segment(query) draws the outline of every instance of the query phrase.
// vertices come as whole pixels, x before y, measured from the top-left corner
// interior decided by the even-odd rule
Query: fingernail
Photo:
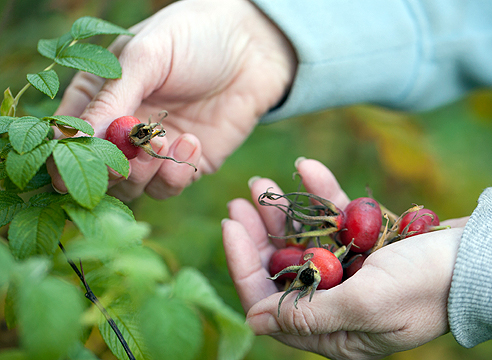
[[[184,135],[179,141],[179,142],[176,147],[174,153],[174,158],[179,161],[185,161],[189,159],[192,155],[194,152],[196,148],[196,143],[194,139],[186,135]]]
[[[67,194],[67,191],[63,191],[59,189],[52,183],[52,186],[56,193],[57,192],[59,194],[63,194],[61,195]]]
[[[256,335],[273,335],[281,333],[281,329],[275,317],[269,313],[263,313],[247,318],[246,322],[252,329]]]
[[[109,180],[115,180],[123,177],[123,176],[114,170],[112,168],[108,167]]]
[[[295,161],[295,164],[294,162],[296,169],[302,161],[306,160],[306,158],[301,156],[302,157],[298,157]]]
[[[162,140],[156,137],[155,137],[151,139],[151,143],[152,143],[154,150],[155,148],[157,153],[160,149],[161,149],[164,144]]]
[[[229,218],[225,218],[221,220],[221,226],[223,226],[226,222],[230,220]]]
[[[252,177],[248,180],[248,187],[251,189],[254,182],[255,182],[260,179],[262,178],[259,176],[254,176]]]

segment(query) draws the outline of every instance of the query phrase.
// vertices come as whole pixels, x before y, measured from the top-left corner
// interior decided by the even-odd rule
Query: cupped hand
[[[270,335],[291,346],[323,355],[332,359],[380,359],[392,353],[417,347],[447,332],[447,300],[458,246],[462,232],[461,228],[448,229],[412,237],[384,247],[369,256],[356,274],[336,287],[316,292],[310,303],[308,296],[299,300],[298,309],[293,306],[294,294],[288,295],[284,301],[279,316],[277,316],[278,302],[282,295],[271,280],[267,280],[268,273],[267,266],[269,257],[276,248],[268,238],[268,234],[281,235],[285,216],[274,207],[254,206],[244,199],[235,199],[229,203],[229,219],[223,222],[223,239],[229,270],[244,308],[247,313],[247,321],[257,335]],[[348,204],[349,200],[330,171],[316,160],[303,160],[296,164],[307,191],[331,200],[342,209]],[[270,187],[279,192],[278,186],[270,179],[259,179],[250,184],[253,200]],[[465,220],[457,220],[454,224],[461,225]]]
[[[154,150],[161,155],[173,156],[178,160],[195,163],[199,169],[196,174],[191,166],[155,159],[143,153],[131,162],[131,176],[124,182],[113,174],[113,194],[128,201],[145,192],[156,198],[164,198],[177,194],[187,185],[201,174],[216,171],[226,158],[246,139],[261,115],[277,104],[288,90],[294,76],[296,61],[292,48],[282,33],[248,0],[190,0],[173,3],[130,29],[136,35],[119,37],[109,48],[117,55],[122,67],[122,79],[107,81],[86,73],[78,73],[66,91],[57,113],[81,117],[93,126],[97,137],[103,137],[110,122],[123,115],[134,115],[145,123],[152,114],[154,122],[162,110],[168,110],[169,116],[161,122],[168,135],[154,142]],[[64,191],[64,184],[52,168],[54,187]]]

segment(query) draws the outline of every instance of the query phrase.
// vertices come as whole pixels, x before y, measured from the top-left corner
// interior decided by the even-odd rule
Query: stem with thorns
[[[63,253],[66,257],[67,261],[79,278],[83,284],[86,291],[85,296],[88,299],[98,308],[105,317],[110,326],[115,333],[118,339],[122,345],[127,355],[130,360],[136,360],[121,332],[112,318],[104,307],[92,291],[89,286],[85,279],[81,259],[80,262],[80,271],[76,264],[70,259],[66,253],[64,246],[59,242],[58,244]]]

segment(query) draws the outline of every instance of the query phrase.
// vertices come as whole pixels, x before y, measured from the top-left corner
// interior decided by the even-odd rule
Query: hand
[[[277,208],[257,205],[257,209],[244,199],[235,199],[229,203],[229,220],[223,221],[223,239],[230,273],[247,316],[248,322],[257,335],[269,335],[291,346],[317,353],[333,359],[379,359],[392,353],[417,347],[449,331],[447,319],[447,299],[458,246],[462,232],[461,228],[448,229],[412,237],[384,247],[369,256],[361,269],[352,277],[332,289],[316,291],[311,303],[308,296],[300,299],[296,310],[292,303],[296,294],[290,294],[284,301],[278,318],[277,307],[281,295],[272,281],[265,279],[269,276],[267,268],[268,259],[276,248],[270,241],[267,234],[282,235],[285,217]],[[342,209],[348,204],[349,200],[330,171],[316,160],[304,160],[296,163],[307,191],[331,200]],[[253,199],[270,187],[280,193],[278,186],[270,179],[259,179],[250,184]],[[463,218],[454,224],[463,224]]]
[[[170,161],[154,159],[143,153],[131,162],[131,174],[128,180],[122,182],[114,173],[111,192],[123,200],[131,200],[145,191],[151,196],[162,199],[179,193],[184,187],[201,174],[216,171],[228,156],[245,140],[256,124],[259,117],[279,102],[290,86],[295,72],[296,60],[292,48],[282,33],[248,0],[189,0],[174,3],[129,30],[136,34],[133,38],[120,37],[109,47],[119,58],[123,74],[121,79],[107,81],[86,73],[78,73],[66,91],[56,114],[79,116],[87,121],[95,128],[96,136],[102,137],[111,121],[123,115],[134,115],[145,123],[152,114],[156,120],[160,111],[167,110],[170,116],[162,122],[167,135],[153,144],[156,152],[196,164],[199,169],[197,173],[189,166]],[[50,170],[55,188],[65,190],[63,183],[51,165]]]

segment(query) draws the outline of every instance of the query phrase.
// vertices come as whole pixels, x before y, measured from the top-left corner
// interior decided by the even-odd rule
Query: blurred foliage
[[[173,272],[185,266],[195,267],[205,274],[224,301],[238,311],[242,310],[228,273],[221,241],[220,219],[227,217],[227,202],[237,197],[249,198],[247,180],[256,175],[273,178],[286,191],[295,190],[297,182],[292,179],[295,159],[300,156],[318,159],[330,168],[350,197],[365,196],[369,187],[374,197],[396,212],[401,212],[415,202],[434,209],[441,219],[466,216],[471,213],[482,190],[492,183],[492,91],[480,90],[460,101],[426,113],[410,114],[363,105],[321,112],[258,127],[240,149],[228,159],[218,173],[206,176],[185,190],[181,196],[163,201],[157,201],[145,196],[131,203],[136,218],[150,223],[153,231],[146,243],[162,256]],[[4,0],[0,4],[0,88],[12,87],[14,94],[25,84],[24,74],[37,71],[49,63],[35,52],[38,39],[56,37],[80,16],[89,15],[103,18],[125,27],[131,26],[172,1],[165,0]],[[466,350],[448,334],[418,348],[390,356],[390,360],[475,359],[489,359],[492,355],[492,343],[488,342]],[[299,359],[317,359],[322,357],[290,348],[267,337],[257,337],[247,358],[252,360]],[[37,91],[29,91],[24,98],[25,110],[34,115],[50,115],[54,110]],[[218,336],[213,329],[205,327],[206,342],[199,359],[215,358]],[[100,333],[90,334],[88,345],[103,359],[115,359],[101,340]],[[15,335],[1,331],[0,348],[15,346]],[[61,89],[65,88],[73,75],[73,71],[60,69]]]

